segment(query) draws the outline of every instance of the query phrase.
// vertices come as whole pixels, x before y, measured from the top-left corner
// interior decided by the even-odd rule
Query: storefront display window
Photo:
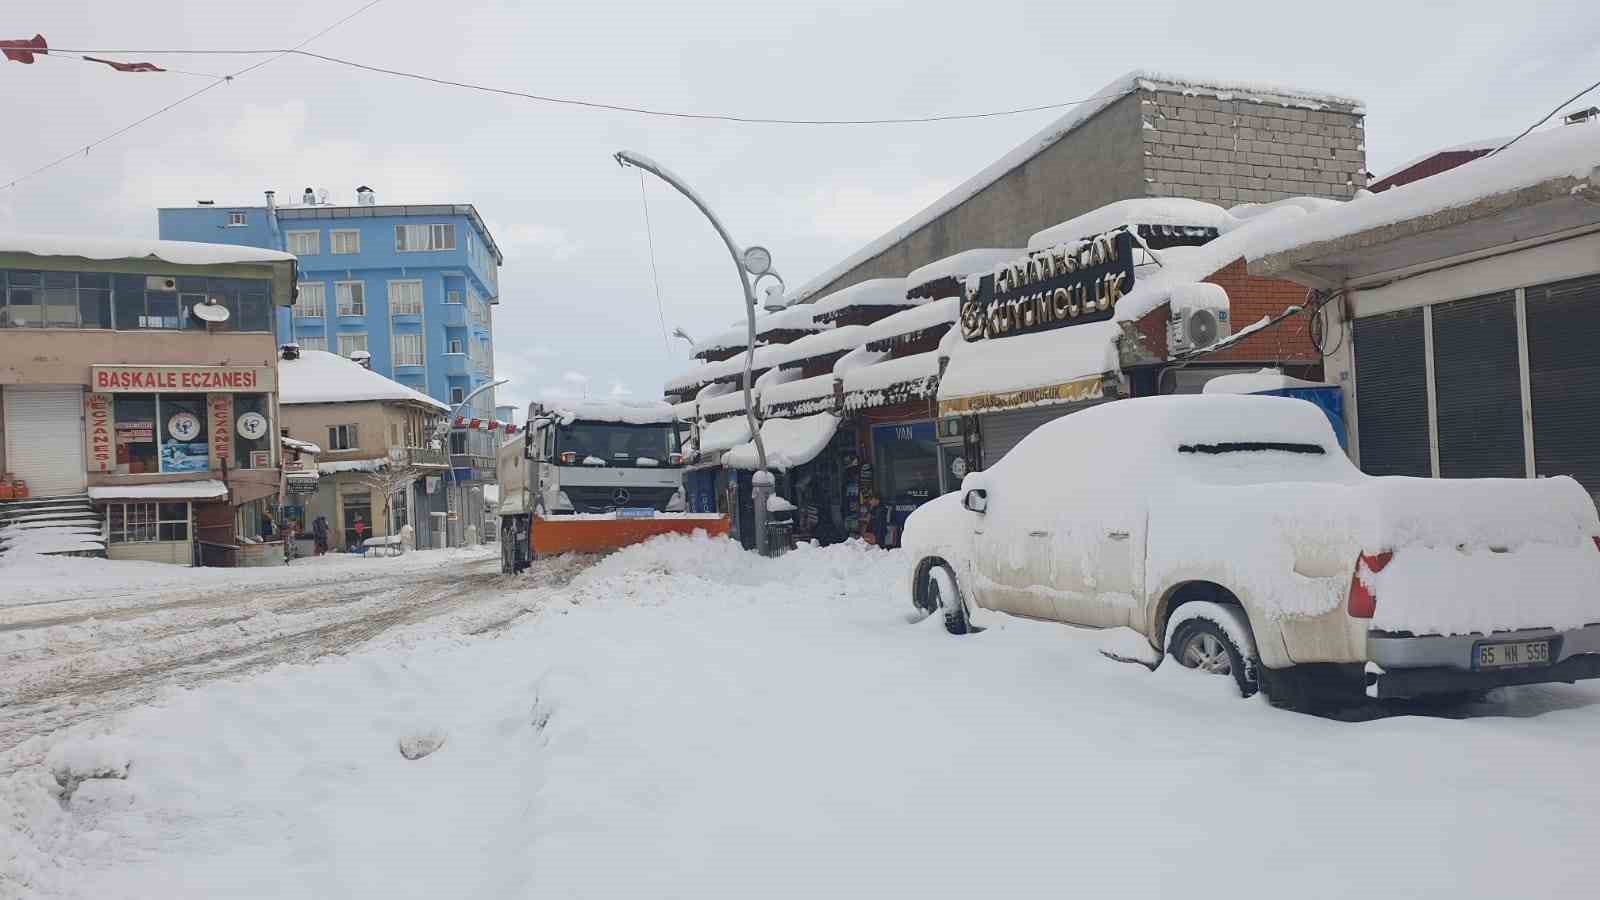
[[[271,466],[270,445],[271,430],[268,416],[269,410],[266,396],[259,394],[235,394],[233,398],[232,421],[229,426],[233,433],[234,450],[233,465],[239,468],[264,468]]]
[[[157,399],[160,452],[160,472],[167,473],[203,472],[209,470],[209,455],[207,413],[204,395],[187,395],[159,394]]]
[[[190,503],[181,502],[139,502],[110,504],[107,509],[107,526],[108,540],[112,543],[136,543],[188,541],[190,536]]]
[[[931,422],[876,425],[872,429],[877,494],[889,502],[919,504],[939,494],[938,446],[935,425]]]
[[[156,433],[156,395],[136,395],[126,394],[116,396],[114,407],[114,430],[116,470],[119,474],[136,474],[159,472],[159,454]]]

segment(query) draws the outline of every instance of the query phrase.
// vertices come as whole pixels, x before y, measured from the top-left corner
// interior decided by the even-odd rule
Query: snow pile
[[[953,341],[948,350],[949,362],[939,386],[938,398],[944,400],[1047,386],[1118,370],[1120,365],[1117,344],[1122,328],[1113,320],[1069,326],[1047,331],[976,342]]]
[[[1202,389],[1204,394],[1246,394],[1277,390],[1312,388],[1332,386],[1325,383],[1312,382],[1288,376],[1280,369],[1268,367],[1255,372],[1224,375],[1208,380]]]
[[[866,326],[862,341],[864,345],[918,332],[941,325],[951,324],[957,321],[961,298],[953,296],[936,300],[892,314]]]
[[[914,294],[929,287],[932,283],[948,279],[961,282],[970,274],[990,271],[997,265],[1009,261],[1022,253],[1021,249],[999,248],[979,248],[959,252],[915,269],[904,278],[909,293]]]
[[[697,401],[692,399],[672,405],[672,408],[675,419],[680,422],[690,422],[694,421],[697,415]]]
[[[701,426],[700,433],[699,451],[703,454],[718,453],[750,440],[751,434],[748,419],[744,414],[725,418]]]
[[[387,458],[345,460],[319,463],[318,470],[321,475],[328,475],[349,472],[372,474],[388,469],[389,462]]]
[[[791,343],[771,346],[767,361],[772,366],[790,365],[809,359],[849,351],[861,345],[868,326],[858,325],[837,327],[801,338]]]
[[[337,354],[325,351],[303,350],[298,358],[278,361],[279,402],[286,405],[368,401],[411,401],[444,412],[450,411],[449,406],[425,394],[418,392]]]
[[[70,257],[94,260],[151,259],[179,265],[209,265],[290,262],[296,260],[293,255],[278,251],[231,245],[181,241],[112,238],[90,238],[63,235],[0,233],[0,253],[24,254],[43,257]]]
[[[1347,202],[1323,197],[1297,196],[1269,202],[1241,204],[1228,208],[1228,212],[1238,223],[1286,206],[1293,206],[1301,209],[1308,213],[1314,213],[1343,206]]]
[[[16,565],[18,561],[30,555],[92,552],[105,550],[105,540],[95,525],[91,524],[39,527],[0,527],[0,569]]]
[[[906,278],[878,278],[862,281],[818,299],[813,304],[815,317],[823,318],[847,309],[856,307],[909,306],[915,305],[918,301],[908,299],[906,295]]]
[[[840,419],[830,413],[820,413],[796,419],[769,419],[761,424],[761,434],[768,469],[785,470],[810,462],[825,448],[837,429]],[[759,461],[756,445],[753,440],[730,449],[721,460],[725,467],[749,470],[757,469]]]
[[[1474,203],[1479,200],[1562,178],[1600,182],[1595,170],[1600,166],[1600,128],[1588,126],[1566,126],[1533,133],[1498,154],[1478,158],[1448,171],[1291,222],[1283,223],[1252,244],[1248,254],[1252,260],[1316,243],[1331,241]]]
[[[1027,250],[1040,250],[1063,244],[1075,243],[1115,229],[1143,225],[1212,228],[1224,233],[1239,223],[1228,211],[1215,204],[1193,199],[1170,197],[1166,198],[1140,198],[1113,202],[1038,232],[1029,238]]]
[[[163,499],[212,499],[227,496],[229,487],[218,479],[198,479],[200,480],[177,481],[135,485],[102,485],[92,486],[87,489],[87,495],[91,500],[132,499],[158,500]]]
[[[816,412],[831,408],[835,394],[836,376],[830,372],[820,375],[793,381],[770,388],[761,397],[763,410],[771,410],[781,407],[793,407],[798,404],[805,404],[804,412]]]
[[[796,512],[797,508],[794,504],[777,494],[773,494],[768,497],[766,505],[768,513],[780,514]]]
[[[938,382],[939,354],[936,350],[889,360],[853,370],[843,377],[844,405],[848,411],[932,397]]]

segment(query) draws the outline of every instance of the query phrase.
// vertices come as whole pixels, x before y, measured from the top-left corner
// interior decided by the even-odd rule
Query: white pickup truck
[[[966,633],[976,608],[1094,627],[1131,627],[1184,665],[1231,676],[1247,696],[1261,687],[1275,704],[1302,707],[1339,698],[1474,694],[1497,686],[1600,678],[1600,523],[1592,498],[1573,479],[1434,479],[1366,476],[1343,455],[1321,410],[1303,401],[1275,397],[1191,396],[1124,400],[1095,407],[1041,426],[989,470],[967,475],[961,491],[936,499],[914,513],[905,527],[913,604],[929,613],[942,611],[951,632]]]

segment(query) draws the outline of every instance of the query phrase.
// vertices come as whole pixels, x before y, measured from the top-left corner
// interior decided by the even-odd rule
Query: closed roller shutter
[[[1521,400],[1520,370],[1514,293],[1507,293],[1440,304],[1432,309],[1435,396],[1440,476],[1448,478],[1481,477],[1525,478],[1526,467]]]
[[[1592,495],[1600,495],[1600,357],[1595,348],[1596,335],[1600,335],[1600,275],[1526,289],[1530,386],[1536,475],[1543,476],[1566,474],[1577,478]]]
[[[991,468],[1013,447],[1040,426],[1061,417],[1117,398],[1110,396],[1100,400],[1069,404],[1059,404],[982,415],[979,420],[982,445],[983,463],[985,469]]]
[[[4,417],[7,468],[13,475],[26,481],[30,494],[37,497],[62,496],[83,493],[86,483],[83,427],[83,389],[77,385],[63,386],[21,386],[4,388]]]
[[[1427,380],[1422,309],[1358,319],[1353,330],[1356,377],[1358,441],[1361,468],[1370,474],[1428,476],[1432,474],[1427,398]]]

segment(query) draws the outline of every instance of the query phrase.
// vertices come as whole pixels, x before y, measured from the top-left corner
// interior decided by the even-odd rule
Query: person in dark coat
[[[320,556],[326,553],[328,549],[328,524],[324,516],[317,516],[313,523],[312,529],[314,541],[315,554]]]
[[[886,548],[889,534],[889,521],[888,508],[882,504],[880,498],[873,496],[868,499],[869,516],[868,521],[868,532],[872,537],[875,545]]]

